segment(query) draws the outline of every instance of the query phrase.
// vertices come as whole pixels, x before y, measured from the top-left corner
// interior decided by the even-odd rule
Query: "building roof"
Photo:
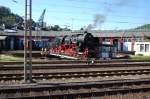
[[[108,31],[104,30],[106,31],[88,31],[93,34],[94,37],[134,37],[132,36],[137,37],[141,37],[145,36],[150,37],[150,31],[121,31],[117,30],[119,31],[106,30]],[[67,35],[78,34],[82,34],[85,32],[83,31],[42,31],[39,33],[36,32],[38,31],[32,31],[32,35],[35,36],[40,36],[49,37],[62,36]],[[19,30],[16,32],[10,33],[2,31],[0,31],[0,35],[7,36],[24,36],[24,31]]]

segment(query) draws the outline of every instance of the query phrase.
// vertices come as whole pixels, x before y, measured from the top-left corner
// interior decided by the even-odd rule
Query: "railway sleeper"
[[[8,98],[15,99],[30,99],[34,98],[38,99],[43,98],[52,98],[52,99],[65,97],[69,99],[70,98],[75,98],[79,96],[83,98],[84,97],[98,96],[102,96],[107,94],[108,95],[114,95],[118,93],[123,94],[129,93],[133,92],[133,93],[150,91],[150,88],[148,84],[147,87],[140,86],[138,85],[142,84],[140,85],[145,84],[145,81],[141,82],[136,81],[134,82],[129,82],[121,81],[117,83],[115,82],[110,82],[98,84],[98,81],[97,83],[89,84],[84,83],[80,84],[75,83],[72,85],[73,84],[60,85],[56,85],[47,87],[42,86],[42,87],[29,86],[25,88],[14,88],[7,90],[1,89],[0,93],[0,97],[10,99]],[[138,87],[132,86],[133,84],[138,86]],[[150,84],[150,82],[148,83],[149,84]]]

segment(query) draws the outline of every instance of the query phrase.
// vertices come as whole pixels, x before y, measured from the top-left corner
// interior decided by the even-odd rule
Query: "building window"
[[[140,44],[140,52],[144,52],[144,44]]]
[[[131,39],[129,37],[128,42],[131,42]]]
[[[138,42],[141,42],[143,40],[140,38],[138,38]]]
[[[124,42],[127,42],[127,38],[124,38]]]
[[[145,52],[149,52],[149,44],[145,44]]]

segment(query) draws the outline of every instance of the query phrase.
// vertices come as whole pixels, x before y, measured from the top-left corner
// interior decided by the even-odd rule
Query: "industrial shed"
[[[118,30],[116,31],[109,30],[105,31],[88,31],[93,34],[94,37],[98,37],[99,38],[99,42],[100,44],[104,43],[108,45],[106,47],[109,45],[109,47],[112,46],[111,48],[106,48],[107,49],[113,49],[113,52],[136,52],[133,54],[138,54],[149,55],[150,49],[150,41],[146,38],[150,37],[150,30],[127,30],[129,31]],[[1,50],[23,50],[24,32],[19,30],[11,33],[9,32],[0,31],[0,46]],[[33,42],[36,41],[42,42],[42,44],[46,44],[42,46],[45,47],[50,47],[51,43],[51,42],[55,37],[60,36],[76,34],[81,34],[85,32],[83,31],[42,31],[41,34],[37,34],[37,32],[36,31],[32,31],[32,36]],[[39,50],[40,49],[35,49],[35,50]],[[34,44],[33,49],[34,49],[34,45],[35,46]],[[111,50],[110,53],[112,53]],[[106,56],[108,56],[107,54]]]

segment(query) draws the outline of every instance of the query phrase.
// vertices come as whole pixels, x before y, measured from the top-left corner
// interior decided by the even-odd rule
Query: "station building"
[[[103,57],[110,57],[114,56],[111,54],[119,54],[121,55],[123,53],[137,55],[150,55],[150,40],[149,42],[150,34],[150,30],[131,30],[125,31],[119,30],[115,31],[107,30],[109,31],[104,30],[106,31],[88,31],[93,34],[94,37],[98,37],[99,39],[99,43],[104,45],[100,48],[100,56]],[[68,31],[42,31],[39,33],[35,32],[37,31],[32,31],[33,51],[34,50],[41,50],[39,49],[44,47],[48,48],[51,48],[51,43],[55,37],[60,36],[71,35],[73,34],[84,33],[84,31],[72,31],[74,32]],[[24,46],[24,31],[19,30],[15,32],[13,31],[0,31],[0,50],[12,51],[15,50],[23,50]]]

